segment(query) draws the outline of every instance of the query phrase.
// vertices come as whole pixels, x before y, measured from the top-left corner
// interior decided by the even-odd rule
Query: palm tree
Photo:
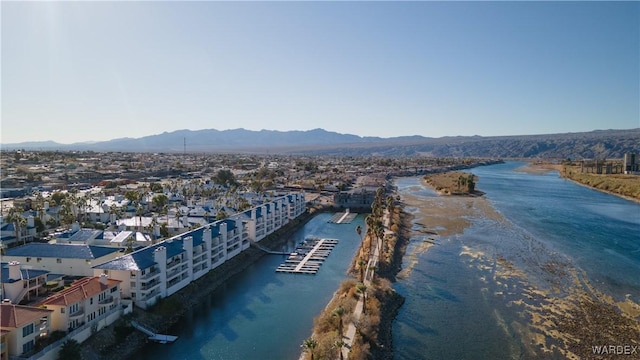
[[[112,204],[109,209],[110,219],[111,222],[111,215],[115,215],[116,219],[111,225],[114,229],[117,221],[117,219],[121,214],[120,209],[115,205],[117,204]]]
[[[73,198],[73,204],[77,209],[76,220],[80,222],[81,225],[84,221],[84,218],[85,210],[87,206],[87,203],[83,195],[78,195],[77,191]]]
[[[38,216],[43,223],[44,221],[44,198],[40,192],[38,192],[36,196],[35,202],[35,206],[34,206]]]
[[[372,238],[373,229],[376,221],[374,216],[375,215],[371,214],[365,218],[365,222],[367,227],[366,231],[366,235],[369,239],[369,256],[371,256]]]
[[[75,216],[73,210],[73,206],[72,202],[69,198],[65,198],[60,206],[58,213],[59,217],[59,220],[62,225],[67,226],[71,225],[75,220]]]
[[[157,194],[159,195],[155,195],[152,199],[152,203],[156,211],[160,211],[164,208],[163,207],[167,205],[168,201],[168,199],[166,195],[162,194]]]
[[[387,208],[389,212],[389,215],[390,217],[394,210],[394,199],[390,194],[387,198]]]
[[[132,237],[136,235],[132,235],[128,237],[125,242],[125,249],[124,254],[128,254],[134,251],[133,246],[135,243],[134,237]]]
[[[138,216],[139,222],[139,226],[141,232],[142,230],[142,216],[144,213],[144,209],[142,205],[140,204],[138,204],[136,208],[136,216]]]
[[[182,215],[183,215],[177,203],[176,203],[175,207],[176,211],[175,216],[177,222],[176,227],[177,228],[179,229],[180,227]]]
[[[19,243],[22,237],[22,230],[27,224],[26,220],[22,214],[21,210],[15,207],[12,207],[6,217],[6,222],[13,223],[14,227],[15,235],[16,239],[16,243]],[[24,239],[24,243],[26,243],[26,236]]]
[[[332,316],[334,316],[338,317],[339,322],[338,323],[338,333],[341,338],[342,338],[343,334],[343,316],[345,312],[344,307],[340,306],[333,311]]]
[[[341,339],[339,339],[334,342],[333,347],[338,349],[339,355],[340,360],[342,360],[344,359],[342,351],[342,348],[346,346],[347,344]]]
[[[73,360],[81,358],[81,347],[79,343],[74,339],[69,339],[64,342],[60,348],[57,359],[60,360]]]
[[[313,339],[315,338],[310,337],[305,340],[301,346],[303,348],[303,352],[309,352],[311,356],[311,360],[315,359],[314,358],[314,351],[318,344],[317,340]]]
[[[43,219],[45,211],[44,210],[44,204],[42,200],[38,200],[37,196],[34,205],[34,209],[36,212],[37,219],[45,226],[44,229],[40,229],[43,231],[46,229],[46,225]],[[39,193],[38,196],[42,198],[42,197]],[[39,231],[38,236],[40,236],[41,235]]]
[[[216,216],[216,220],[222,220],[227,218],[228,216],[228,214],[223,210],[219,210]]]
[[[358,265],[360,273],[360,282],[364,282],[364,274],[366,262],[364,260],[360,259],[359,261],[358,259]]]
[[[380,247],[378,250],[379,258],[378,256],[379,262],[384,259],[384,228],[380,226],[376,228],[376,236],[378,240],[379,238]]]
[[[468,177],[467,182],[468,191],[469,193],[473,193],[475,190],[474,174],[470,174]]]
[[[362,313],[365,314],[366,314],[366,300],[367,286],[363,283],[359,283],[361,284],[356,285],[356,289],[358,293],[362,294],[363,304]]]

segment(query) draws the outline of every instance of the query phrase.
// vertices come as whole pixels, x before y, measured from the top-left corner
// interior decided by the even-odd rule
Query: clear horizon
[[[2,27],[1,144],[51,140],[63,144],[141,137],[184,129],[309,130],[319,128],[338,133],[387,138],[416,135],[435,138],[447,136],[498,136],[547,134],[640,128],[640,2],[152,2],[1,2]]]
[[[91,140],[85,140],[81,141],[64,143],[53,140],[39,140],[33,141],[29,140],[17,143],[9,143],[1,142],[0,145],[15,145],[25,143],[45,142],[52,141],[64,145],[70,145],[76,143],[94,143],[115,140],[125,138],[131,138],[136,139],[150,136],[161,135],[163,133],[158,133],[148,134],[137,137],[121,137],[95,141]],[[474,136],[490,137],[513,136],[525,136],[548,135],[578,133],[584,133],[581,131],[578,132],[574,131],[566,131],[568,132],[556,133],[546,133],[524,134],[509,134],[487,135],[453,135],[431,136],[424,136],[430,138],[441,138],[446,137],[467,136],[471,137]],[[193,131],[210,130],[225,131],[242,129],[244,128],[237,128],[233,129],[178,129],[169,131],[165,131],[168,133],[172,133],[178,131]],[[307,131],[315,129],[298,130],[300,129],[284,130],[262,129],[258,130],[249,130],[252,131],[279,131],[283,132],[292,131]],[[631,130],[638,129],[640,128],[617,129],[606,129],[594,129],[584,132],[615,130]],[[378,137],[384,139],[393,137],[412,136],[419,135],[417,134],[410,134],[404,135],[382,137]],[[346,135],[355,135],[363,138],[368,136],[357,135],[359,134],[340,133]],[[330,131],[330,130],[323,129],[323,130]]]

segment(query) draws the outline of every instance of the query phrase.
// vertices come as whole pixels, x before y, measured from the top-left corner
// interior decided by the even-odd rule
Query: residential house
[[[109,279],[105,275],[98,277],[87,277],[73,282],[71,286],[45,299],[39,305],[51,311],[51,329],[69,332],[85,324],[96,324],[97,330],[112,323],[120,316],[122,308],[119,306],[121,301],[120,292],[120,280]],[[107,321],[100,321],[106,317]]]
[[[36,230],[34,217],[31,215],[29,215],[24,218],[27,220],[27,225],[19,230],[19,237],[16,237],[16,229],[14,223],[4,223],[5,219],[2,218],[3,223],[0,224],[0,238],[3,246],[7,247],[33,241],[36,234]]]
[[[2,349],[0,352],[2,359],[6,359],[11,356],[22,356],[27,355],[32,352],[35,348],[36,341],[40,338],[48,335],[50,331],[51,316],[52,310],[34,307],[18,305],[13,304],[9,301],[4,300],[0,305],[0,330],[2,337]]]

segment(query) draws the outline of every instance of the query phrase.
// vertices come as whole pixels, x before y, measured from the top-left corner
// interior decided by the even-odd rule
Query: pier
[[[358,214],[356,213],[351,213],[349,209],[347,208],[345,212],[341,212],[334,214],[332,218],[328,221],[331,223],[342,224],[346,224],[350,223],[356,218]]]
[[[149,336],[149,340],[159,343],[163,344],[172,343],[177,340],[177,336],[158,334],[151,330],[141,325],[135,321],[131,321],[131,325],[136,329],[144,333]]]
[[[288,273],[311,274],[316,274],[324,261],[328,256],[338,242],[337,239],[308,238],[299,245],[289,256],[287,260],[276,268],[276,272]]]

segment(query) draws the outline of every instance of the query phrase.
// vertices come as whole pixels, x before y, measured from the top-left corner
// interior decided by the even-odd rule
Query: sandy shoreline
[[[525,320],[521,324],[511,324],[522,341],[523,354],[530,357],[588,358],[593,355],[591,345],[598,345],[602,342],[609,344],[619,344],[640,345],[640,305],[628,299],[621,302],[614,301],[611,297],[596,290],[576,268],[550,253],[543,255],[547,262],[538,266],[535,271],[543,274],[544,280],[553,285],[546,289],[537,288],[530,280],[526,270],[518,268],[510,259],[498,255],[497,261],[477,250],[471,242],[459,256],[469,256],[479,269],[495,266],[496,272],[492,280],[499,284],[517,284],[510,293],[498,293],[494,296],[503,296],[521,311]],[[413,213],[415,225],[411,235],[413,239],[423,237],[423,243],[412,248],[412,253],[407,254],[399,278],[409,276],[414,266],[420,259],[420,254],[427,251],[441,240],[462,234],[477,219],[488,219],[499,222],[506,221],[484,197],[445,196],[429,197],[420,197],[402,194],[402,201],[406,207],[418,209]],[[536,173],[544,173],[555,169],[526,166],[518,170]],[[534,251],[549,252],[540,243]]]

